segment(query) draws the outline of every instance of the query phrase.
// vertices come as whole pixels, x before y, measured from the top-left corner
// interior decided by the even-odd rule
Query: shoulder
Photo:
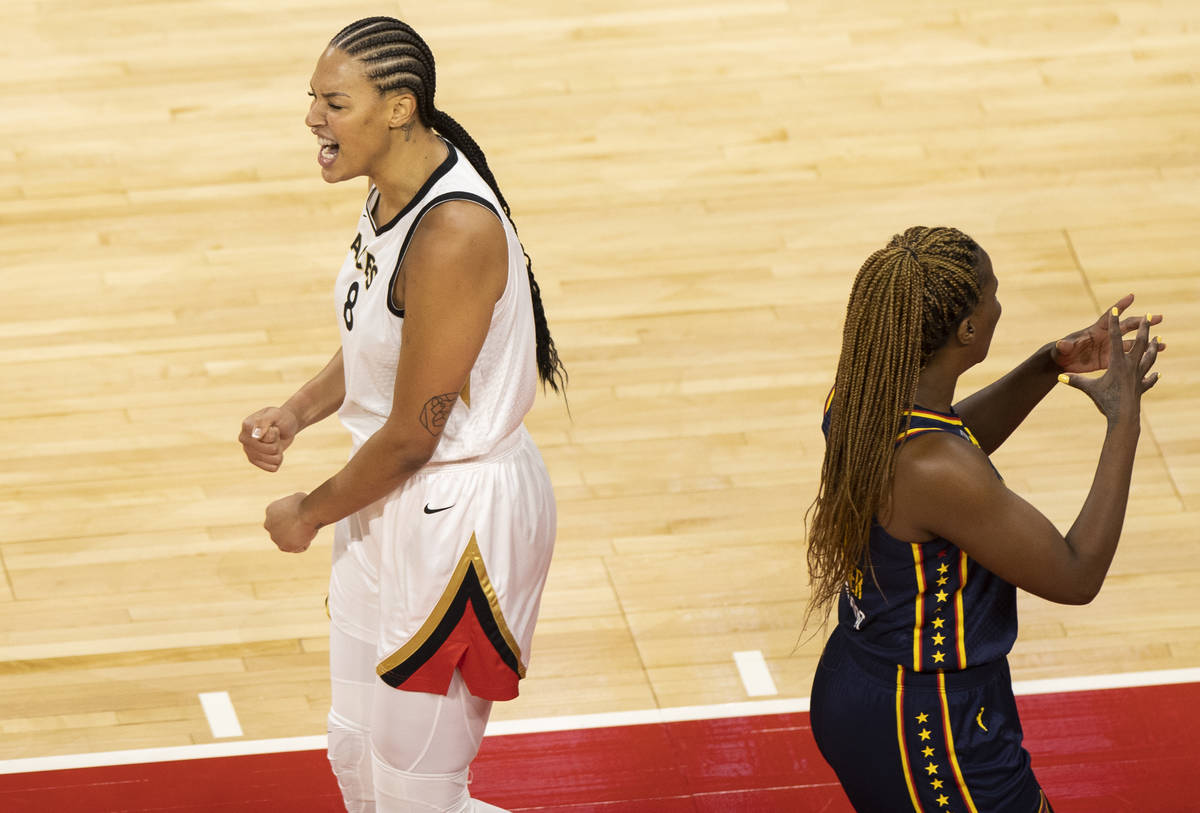
[[[980,510],[1004,488],[985,454],[968,441],[949,432],[930,432],[909,439],[896,451],[892,509],[888,524],[888,531],[899,538],[931,537],[937,534],[931,520],[948,512],[967,515]]]
[[[969,441],[949,432],[929,432],[909,439],[896,450],[895,480],[897,485],[918,489],[957,490],[966,484],[977,482],[986,486],[1000,482],[986,455]]]
[[[474,245],[484,248],[506,242],[504,228],[497,212],[485,201],[472,199],[453,198],[439,202],[435,201],[422,217],[413,236],[414,244],[418,239],[444,249],[462,248]]]
[[[425,289],[442,291],[452,289],[462,295],[490,297],[492,301],[498,299],[507,279],[508,249],[505,231],[494,211],[470,200],[453,199],[434,205],[423,217],[414,230],[408,252],[404,260],[404,284],[406,298]]]

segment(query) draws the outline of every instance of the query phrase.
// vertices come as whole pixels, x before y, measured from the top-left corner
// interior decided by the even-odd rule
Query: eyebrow
[[[323,97],[328,98],[334,96],[345,96],[349,97],[350,94],[343,92],[337,91],[332,92],[327,92],[319,94]],[[310,91],[315,93],[315,91],[310,87]]]

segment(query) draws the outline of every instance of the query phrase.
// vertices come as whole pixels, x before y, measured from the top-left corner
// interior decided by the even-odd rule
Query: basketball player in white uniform
[[[280,407],[260,410],[244,420],[240,438],[250,462],[273,472],[298,431],[336,411],[353,437],[353,454],[344,468],[314,491],[280,499],[268,506],[265,526],[281,550],[303,552],[323,525],[336,523],[330,589],[332,706],[329,717],[329,753],[348,811],[492,811],[500,809],[470,798],[466,781],[493,701],[513,699],[523,676],[555,536],[555,503],[545,465],[521,421],[534,400],[539,376],[557,390],[564,380],[526,256],[482,152],[461,127],[433,105],[433,55],[410,27],[388,17],[354,22],[335,37],[316,65],[307,124],[318,139],[321,173],[329,183],[367,175],[370,190],[335,286],[335,307],[343,344],[327,366]]]

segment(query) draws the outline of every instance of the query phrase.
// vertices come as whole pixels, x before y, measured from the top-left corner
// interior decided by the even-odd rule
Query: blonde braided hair
[[[841,351],[829,413],[830,420],[818,494],[808,511],[808,565],[812,591],[805,622],[815,613],[823,619],[857,567],[870,566],[868,544],[872,523],[888,509],[894,473],[895,442],[907,423],[922,369],[980,300],[979,247],[968,235],[949,227],[911,227],[870,256],[857,274],[848,303]]]

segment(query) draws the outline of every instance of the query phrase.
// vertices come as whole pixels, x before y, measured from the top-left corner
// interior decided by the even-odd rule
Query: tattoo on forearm
[[[436,437],[441,433],[457,399],[458,393],[452,392],[432,397],[423,405],[420,416],[420,421],[422,425],[432,436]]]

